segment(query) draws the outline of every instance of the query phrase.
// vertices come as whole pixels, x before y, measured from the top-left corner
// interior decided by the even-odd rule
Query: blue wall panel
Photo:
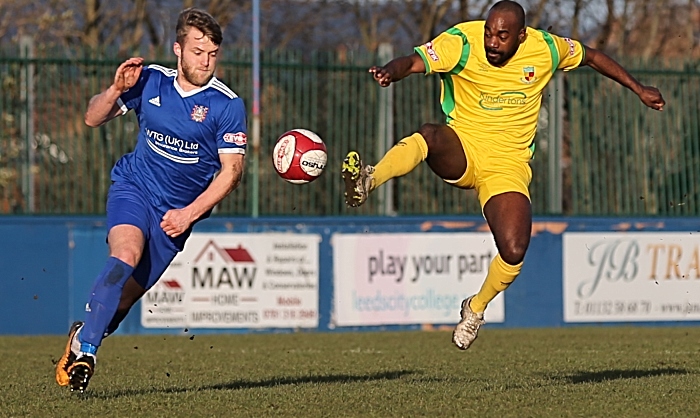
[[[58,220],[36,219],[27,219],[17,222],[0,222],[0,274],[2,278],[2,286],[0,292],[0,334],[47,334],[54,333],[64,328],[69,308],[69,290],[67,284],[68,258],[68,225]]]
[[[0,220],[0,271],[3,285],[0,292],[0,334],[30,335],[35,334],[64,334],[72,320],[83,319],[83,312],[94,277],[99,273],[107,256],[106,233],[103,217],[7,217]],[[562,283],[562,232],[567,231],[699,231],[700,219],[692,218],[665,219],[541,218],[535,220],[533,236],[521,275],[506,293],[505,302],[506,321],[501,324],[489,324],[489,327],[554,327],[572,325],[563,323]],[[319,266],[319,331],[329,331],[403,329],[419,329],[421,325],[334,328],[331,324],[333,292],[333,257],[331,238],[333,233],[442,232],[486,231],[484,218],[474,217],[390,218],[300,218],[214,218],[197,225],[196,232],[229,232],[244,233],[267,232],[311,233],[321,235]],[[140,306],[136,305],[118,332],[123,334],[183,332],[181,330],[156,330],[143,328],[140,324]],[[692,325],[698,322],[664,323],[656,322],[652,325]],[[235,329],[222,332],[265,332],[270,330],[255,330]],[[223,330],[196,330],[200,333],[215,333]],[[459,315],[455,312],[455,323]]]

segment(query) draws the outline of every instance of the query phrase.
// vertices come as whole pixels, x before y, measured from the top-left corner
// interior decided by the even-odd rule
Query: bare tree
[[[528,13],[529,21],[528,25],[535,28],[539,27],[543,17],[545,7],[549,2],[549,0],[538,0],[533,7],[530,7]]]
[[[96,48],[101,45],[100,30],[100,0],[85,0],[84,16],[85,24],[83,32],[83,44],[92,48]]]
[[[415,34],[415,43],[425,42],[438,34],[438,27],[449,10],[452,2],[443,0],[416,0],[404,2],[405,7],[400,10],[397,17],[404,27],[407,33]],[[452,22],[453,24],[458,22]]]
[[[608,45],[614,26],[616,22],[615,9],[615,0],[606,0],[606,6],[607,16],[603,25],[596,40],[595,45],[596,49],[604,49]]]

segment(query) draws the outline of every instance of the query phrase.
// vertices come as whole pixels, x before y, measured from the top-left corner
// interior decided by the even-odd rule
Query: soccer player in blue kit
[[[112,86],[90,100],[85,116],[87,126],[97,127],[133,109],[138,117],[139,133],[135,149],[118,160],[111,172],[112,182],[106,204],[109,257],[102,271],[96,278],[86,306],[85,321],[72,324],[64,353],[56,368],[56,382],[75,391],[84,392],[94,372],[97,351],[104,338],[115,331],[130,309],[157,281],[178,252],[182,250],[194,224],[209,216],[213,207],[241,183],[246,145],[246,115],[243,101],[214,75],[222,34],[220,26],[212,16],[201,10],[191,8],[180,12],[176,28],[176,41],[173,47],[177,60],[177,70],[154,65],[144,67],[142,58],[129,58],[117,68]]]

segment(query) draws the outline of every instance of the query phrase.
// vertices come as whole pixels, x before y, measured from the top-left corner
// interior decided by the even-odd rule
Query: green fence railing
[[[568,178],[570,189],[567,211],[576,215],[698,215],[700,211],[700,191],[695,183],[700,179],[700,148],[699,111],[696,102],[700,94],[700,72],[640,70],[634,73],[647,84],[658,86],[668,103],[663,112],[650,111],[630,92],[589,70],[581,70],[569,76],[568,97],[569,101],[570,171]]]
[[[383,151],[387,128],[394,142],[416,130],[423,123],[444,121],[439,107],[439,77],[412,76],[394,85],[389,102],[367,72],[369,66],[377,63],[377,57],[340,57],[330,54],[290,52],[263,54],[261,70],[261,159],[256,173],[248,163],[243,185],[219,205],[216,214],[249,215],[252,209],[252,176],[259,176],[259,215],[363,215],[480,214],[475,192],[451,188],[433,175],[425,164],[403,178],[394,180],[385,198],[373,197],[360,209],[347,209],[343,203],[340,164],[348,149],[358,149],[368,163],[376,162]],[[562,77],[561,88],[549,87],[543,102],[531,190],[535,214],[600,215],[697,215],[700,210],[700,197],[694,183],[700,169],[698,110],[691,99],[700,95],[700,71],[635,71],[646,83],[659,85],[669,104],[662,114],[644,108],[633,94],[589,70],[579,70]],[[0,213],[75,214],[103,214],[111,165],[124,153],[134,148],[138,126],[132,112],[95,130],[84,126],[83,115],[89,98],[108,86],[120,59],[66,58],[0,57]],[[274,173],[270,157],[275,138],[291,128],[305,128],[316,132],[326,141],[329,157],[326,172],[313,183],[299,186],[286,183]],[[218,76],[249,104],[252,96],[251,60],[242,51],[239,56],[228,56],[219,65]],[[166,59],[156,61],[168,67],[175,63]]]

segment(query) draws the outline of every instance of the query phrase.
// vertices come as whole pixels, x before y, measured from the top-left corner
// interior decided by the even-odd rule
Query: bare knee
[[[504,262],[510,265],[516,265],[522,262],[526,253],[529,244],[529,240],[522,240],[515,239],[507,241],[503,246],[499,247],[499,253]]]
[[[421,126],[417,131],[423,136],[428,146],[428,150],[435,146],[438,136],[438,130],[440,125],[426,123]]]
[[[143,232],[137,227],[132,225],[124,224],[112,227],[108,234],[108,242],[110,250],[110,255],[133,267],[137,265],[141,258],[145,242],[145,238]]]

